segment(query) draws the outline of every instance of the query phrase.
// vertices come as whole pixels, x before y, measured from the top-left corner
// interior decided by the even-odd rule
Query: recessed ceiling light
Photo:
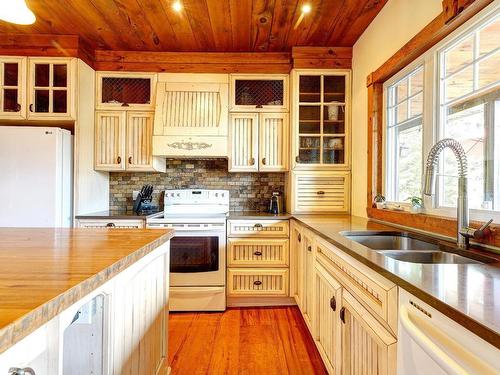
[[[0,9],[0,20],[6,21],[12,23],[23,25],[27,25],[35,23],[36,18],[33,12],[27,7],[25,0],[3,0]]]
[[[172,7],[176,12],[180,12],[181,11],[183,7],[182,3],[178,0],[173,3]]]
[[[304,4],[301,9],[302,13],[307,14],[311,12],[312,8],[310,4]]]

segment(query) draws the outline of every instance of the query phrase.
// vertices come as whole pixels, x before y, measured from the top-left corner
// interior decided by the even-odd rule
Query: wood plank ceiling
[[[27,4],[37,17],[36,23],[29,26],[15,25],[0,21],[0,33],[52,34],[77,35],[93,50],[140,51],[257,52],[289,52],[293,46],[352,46],[388,0],[181,0],[184,8],[179,14],[172,9],[173,0],[73,0],[63,1],[27,0]],[[296,30],[294,26],[301,13],[301,6],[306,3],[312,4],[312,12],[306,15]]]

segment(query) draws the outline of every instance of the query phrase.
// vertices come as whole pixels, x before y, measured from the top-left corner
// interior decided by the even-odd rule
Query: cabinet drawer
[[[249,296],[253,295],[264,296],[288,296],[288,269],[228,269],[228,283],[227,292],[228,296]]]
[[[127,229],[144,228],[144,220],[97,220],[85,219],[77,220],[76,225],[79,228],[104,228]]]
[[[251,236],[268,237],[288,237],[289,233],[289,225],[288,220],[264,220],[260,221],[256,220],[229,220],[228,235],[235,237]]]
[[[376,316],[390,328],[394,334],[397,332],[397,286],[393,283],[368,267],[349,256],[322,239],[318,239],[316,246],[317,261],[323,265],[363,304],[373,311],[375,317]]]
[[[241,267],[244,266],[249,266],[284,267],[288,266],[289,256],[289,239],[239,239],[232,238],[234,239],[228,239],[228,246],[229,250],[228,255],[228,265]]]
[[[295,192],[294,196],[295,204],[295,212],[349,212],[349,194],[350,172],[295,172],[294,176]]]

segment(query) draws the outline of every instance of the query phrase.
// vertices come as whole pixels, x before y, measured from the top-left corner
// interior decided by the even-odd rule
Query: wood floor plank
[[[237,374],[241,375],[260,374],[272,375],[293,374],[327,374],[324,366],[297,306],[270,308],[232,308],[222,313],[171,313],[169,320],[169,340],[168,361],[172,370],[171,374]]]

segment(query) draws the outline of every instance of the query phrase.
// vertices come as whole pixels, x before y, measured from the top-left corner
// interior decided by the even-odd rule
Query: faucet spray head
[[[434,193],[435,184],[436,176],[435,169],[434,165],[429,166],[429,164],[426,168],[424,178],[423,194],[429,196],[433,195]]]

